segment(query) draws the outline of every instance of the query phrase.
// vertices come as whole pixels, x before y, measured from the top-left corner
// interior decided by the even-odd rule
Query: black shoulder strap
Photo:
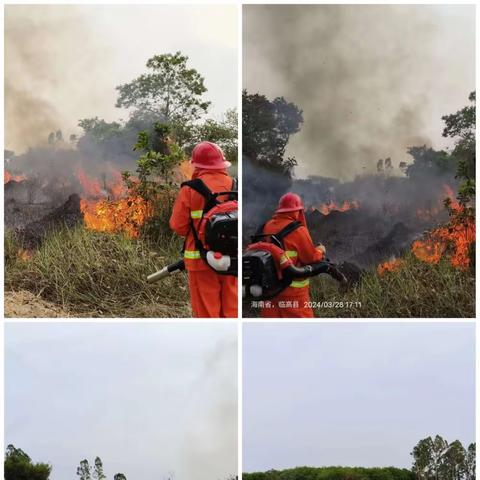
[[[261,225],[258,229],[256,233],[251,237],[253,243],[262,240],[263,238],[270,237],[272,242],[282,249],[284,249],[283,241],[285,237],[294,231],[303,224],[299,221],[293,221],[288,224],[282,229],[278,233],[272,234],[264,233],[264,228],[266,224]]]
[[[187,186],[191,188],[203,196],[206,200],[210,199],[213,194],[209,188],[206,185],[200,178],[196,178],[196,179],[191,180],[181,183],[181,187]]]
[[[300,221],[296,220],[288,224],[282,229],[277,233],[273,235],[283,244],[283,241],[285,237],[300,227],[302,224]]]
[[[238,198],[238,179],[235,177],[233,177],[232,180],[232,184],[231,188],[230,193],[228,196],[228,200],[237,200]]]
[[[218,204],[217,197],[218,194],[212,192],[201,179],[197,178],[189,181],[183,182],[180,187],[187,186],[191,188],[203,196],[205,200],[205,204],[203,210],[204,213],[208,212],[211,209]]]

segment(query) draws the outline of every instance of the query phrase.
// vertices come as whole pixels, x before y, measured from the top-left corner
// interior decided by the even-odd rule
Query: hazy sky
[[[129,480],[163,480],[169,472],[175,472],[175,480],[220,480],[237,471],[237,421],[236,326],[232,324],[46,324],[6,324],[5,445],[12,443],[27,452],[33,460],[53,464],[52,480],[76,479],[76,466],[86,457],[92,464],[96,455],[101,457],[109,480],[118,472],[124,473]]]
[[[237,5],[157,5],[153,6],[111,5],[102,6],[82,5],[71,6],[59,5],[14,5],[5,8],[6,147],[18,150],[42,141],[49,131],[61,128],[65,134],[75,133],[79,119],[97,116],[111,121],[127,117],[126,112],[114,107],[117,96],[116,86],[130,81],[146,71],[145,62],[155,54],[172,53],[179,50],[190,57],[189,65],[204,75],[208,99],[212,101],[211,115],[218,118],[228,109],[237,106],[238,89],[237,48]]]
[[[378,159],[391,157],[396,167],[400,161],[412,161],[406,153],[407,147],[426,144],[442,149],[453,143],[441,137],[443,126],[441,116],[457,111],[468,103],[468,95],[475,87],[475,5],[246,5],[243,10],[243,86],[251,93],[258,92],[272,98],[281,95],[304,111],[304,123],[300,132],[291,138],[287,153],[296,157],[299,164],[295,171],[298,177],[317,175],[351,178],[355,174],[374,170]]]
[[[456,324],[336,324],[321,323],[317,324],[250,324],[245,326],[243,340],[244,375],[243,450],[244,471],[261,471],[306,465],[383,466],[411,467],[411,449],[421,439],[431,435],[440,434],[449,441],[458,439],[467,444],[475,440],[474,324]]]

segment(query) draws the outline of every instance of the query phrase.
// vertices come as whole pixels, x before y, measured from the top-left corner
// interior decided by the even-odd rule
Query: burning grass
[[[371,270],[364,275],[360,283],[344,294],[338,290],[338,284],[325,276],[315,278],[311,282],[311,293],[313,301],[343,302],[344,306],[337,308],[323,308],[315,310],[318,317],[409,318],[475,318],[475,275],[469,270],[465,271],[453,266],[448,258],[443,258],[434,264],[419,260],[413,253],[409,252],[396,261],[401,262],[401,268],[385,269],[380,276],[377,270]]]
[[[146,221],[153,216],[153,207],[140,196],[129,196],[129,197],[111,201],[105,199],[98,201],[81,200],[80,207],[83,214],[85,226],[89,229],[102,232],[118,233],[123,231],[129,238],[139,238],[141,230]]]
[[[179,241],[172,236],[168,242],[164,241],[161,248],[154,247],[159,256],[152,258],[150,245],[140,239],[131,239],[121,234],[103,233],[80,227],[70,229],[61,229],[48,235],[39,249],[32,254],[30,258],[18,254],[21,247],[10,232],[5,235],[5,289],[14,291],[27,290],[61,307],[73,316],[100,317],[191,317],[188,301],[188,290],[185,274],[179,274],[155,285],[148,285],[145,277],[166,263],[174,260],[179,256],[180,246]]]

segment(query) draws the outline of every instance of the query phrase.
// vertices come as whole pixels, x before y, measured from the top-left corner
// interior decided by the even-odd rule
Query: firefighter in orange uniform
[[[300,221],[301,225],[285,237],[283,242],[286,253],[296,266],[302,266],[324,260],[325,256],[325,248],[321,246],[315,247],[307,227],[304,212],[304,206],[300,197],[293,193],[288,193],[281,197],[277,210],[271,220],[266,223],[263,229],[263,234],[273,234],[278,233],[289,224],[294,221]],[[290,318],[294,317],[307,318],[314,317],[310,304],[309,279],[296,279],[284,290],[271,300],[271,308],[262,308],[262,317],[269,318]]]
[[[204,196],[185,185],[181,189],[175,202],[170,220],[170,226],[177,234],[186,238],[184,249],[184,261],[188,276],[191,304],[194,318],[236,318],[238,293],[237,286],[237,277],[217,274],[200,256],[200,252],[196,249],[194,236],[191,230],[192,222],[194,228],[198,229],[205,202]],[[195,167],[192,179],[200,178],[212,192],[232,191],[233,179],[227,173],[226,168],[231,165],[225,158],[221,148],[212,142],[201,142],[193,149],[191,163]]]

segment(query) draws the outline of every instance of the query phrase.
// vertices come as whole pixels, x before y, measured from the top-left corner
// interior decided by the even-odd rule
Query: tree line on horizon
[[[4,466],[4,480],[49,480],[53,469],[52,465],[41,462],[35,464],[27,453],[11,444],[6,447]],[[76,473],[78,480],[106,480],[107,476],[105,474],[102,459],[97,456],[92,467],[87,459],[82,460],[77,468]],[[127,480],[127,477],[122,473],[117,473],[113,476],[113,480]],[[238,480],[237,476],[232,475],[223,480]],[[172,474],[163,480],[174,480],[174,475]]]
[[[333,466],[327,467],[299,467],[281,470],[271,470],[264,472],[243,473],[242,478],[246,480],[475,480],[476,458],[476,443],[471,443],[466,449],[458,439],[450,443],[438,434],[434,438],[430,437],[421,440],[416,444],[411,453],[413,463],[411,469],[391,467],[374,467],[370,468]]]
[[[333,466],[329,467],[299,467],[282,470],[271,470],[264,472],[243,473],[242,477],[246,480],[476,480],[476,443],[470,443],[466,449],[458,439],[450,443],[438,434],[434,438],[430,436],[419,441],[412,450],[413,463],[411,469],[391,467],[374,467],[370,468]],[[4,472],[4,480],[49,480],[53,467],[46,463],[34,463],[24,451],[9,444],[5,451]],[[101,459],[97,456],[92,467],[86,459],[82,460],[77,468],[78,480],[106,480]],[[128,480],[122,472],[114,475],[113,480]],[[238,480],[237,476],[233,475],[224,480]]]

